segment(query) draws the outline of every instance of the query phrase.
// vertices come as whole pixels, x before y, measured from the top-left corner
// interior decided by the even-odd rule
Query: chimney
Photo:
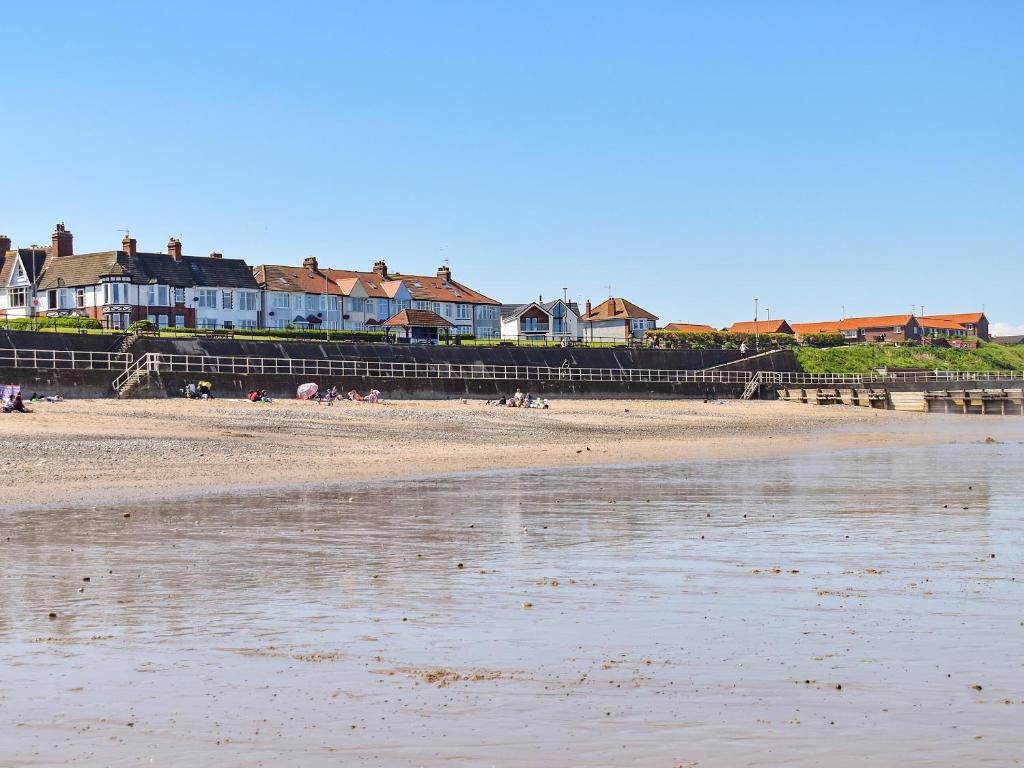
[[[385,260],[381,260],[374,262],[373,271],[380,279],[385,281],[389,279],[388,270]]]
[[[137,241],[135,238],[131,238],[126,234],[122,241],[122,250],[130,256],[134,257],[137,253]]]
[[[209,255],[210,258],[217,259],[222,259],[224,255],[220,252],[211,252]]]
[[[585,317],[590,315],[592,310],[590,299],[585,302],[585,311],[584,315]]]
[[[437,277],[445,282],[451,282],[451,269],[447,266],[440,266],[437,271]]]
[[[318,262],[316,257],[306,257],[303,262],[303,267],[314,271],[318,271]]]
[[[172,256],[175,261],[181,261],[182,255],[182,245],[180,239],[171,237],[168,243],[168,253]]]
[[[0,235],[0,255],[5,255],[11,248],[12,241],[8,235]]]
[[[52,252],[53,256],[58,257],[69,256],[73,254],[73,236],[71,232],[66,231],[64,223],[58,223],[52,235]]]

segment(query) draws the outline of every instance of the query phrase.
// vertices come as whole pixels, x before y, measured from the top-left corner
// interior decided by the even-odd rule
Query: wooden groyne
[[[777,389],[777,396],[783,400],[821,405],[835,405],[839,404],[901,411],[990,415],[1024,415],[1024,388],[989,388],[933,389],[921,384],[919,388],[911,389],[876,386],[854,387],[790,387]]]

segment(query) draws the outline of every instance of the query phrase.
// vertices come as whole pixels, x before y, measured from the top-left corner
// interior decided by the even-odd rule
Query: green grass
[[[880,367],[897,368],[921,368],[968,371],[1024,370],[1024,347],[1014,347],[982,342],[976,350],[961,350],[946,348],[861,344],[823,349],[799,347],[794,350],[801,366],[809,373],[870,373]]]

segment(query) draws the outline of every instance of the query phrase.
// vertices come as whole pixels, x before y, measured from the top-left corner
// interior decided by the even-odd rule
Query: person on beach
[[[743,357],[745,357],[747,353],[748,348],[745,342],[741,342],[739,349],[740,355]]]
[[[21,395],[19,391],[15,396],[11,404],[11,410],[23,413],[31,413],[32,411],[26,408]]]
[[[377,404],[380,400],[380,391],[375,389],[371,389],[366,399],[367,402]]]

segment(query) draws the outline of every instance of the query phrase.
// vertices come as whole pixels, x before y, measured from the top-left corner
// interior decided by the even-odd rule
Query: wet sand
[[[44,505],[102,504],[223,491],[381,478],[416,477],[475,470],[661,462],[704,458],[755,457],[856,447],[927,444],[983,435],[990,420],[932,416],[843,407],[824,408],[783,402],[570,400],[554,401],[550,410],[487,407],[482,401],[399,401],[380,406],[345,401],[333,407],[294,401],[254,404],[240,400],[189,401],[177,400],[73,400],[58,404],[38,403],[33,414],[11,414],[0,416],[0,463],[18,470],[0,473],[0,509]]]
[[[1020,422],[1001,421],[999,442],[798,454],[761,459],[699,461],[641,469],[600,467],[514,472],[195,499],[191,502],[15,512],[0,515],[0,665],[0,765],[434,766],[907,766],[1020,764],[1024,729],[1024,486]]]

